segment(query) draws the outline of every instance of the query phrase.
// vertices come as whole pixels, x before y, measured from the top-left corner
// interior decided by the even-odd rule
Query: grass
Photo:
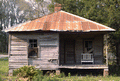
[[[0,54],[4,55],[8,55],[8,53],[1,53],[0,51]]]
[[[0,81],[8,81],[8,79],[13,78],[14,79],[16,77],[9,77],[8,74],[9,67],[8,64],[8,57],[4,58],[0,58]]]
[[[62,80],[69,81],[120,81],[120,77],[114,76],[102,77],[104,76],[92,76],[86,75],[88,76],[75,76],[62,78],[58,78],[58,80],[64,81]]]
[[[0,77],[3,79],[7,77],[8,73],[8,58],[1,58],[0,61]]]
[[[106,77],[100,76],[101,75],[95,76],[90,75],[84,76],[79,76],[75,75],[77,76],[71,76],[69,73],[69,76],[64,76],[60,77],[58,76],[51,77],[51,76],[43,76],[45,77],[44,80],[41,81],[119,81],[120,81],[120,76],[116,76],[118,75],[116,74],[113,72],[111,72],[115,74],[113,74],[111,75]],[[0,60],[0,81],[9,81],[7,80],[12,79],[12,81],[15,81],[16,77],[9,77],[8,74],[8,69],[9,71],[8,66],[8,58],[3,58],[1,59]],[[50,77],[50,79],[50,80],[46,80],[48,79],[47,78],[49,79],[49,77]],[[111,70],[113,71],[115,69],[113,69]],[[119,72],[120,74],[120,71],[118,71]],[[111,67],[113,68],[115,67]]]

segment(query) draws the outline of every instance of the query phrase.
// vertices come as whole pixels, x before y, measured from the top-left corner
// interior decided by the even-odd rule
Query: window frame
[[[86,48],[85,43],[87,41],[92,41],[92,49],[93,47],[93,40],[91,39],[85,39],[83,43],[83,52],[85,53],[89,52],[84,49]]]
[[[33,37],[30,37],[27,39],[28,43],[28,47],[27,45],[28,49],[27,47],[28,53],[28,58],[38,58],[39,56],[39,38],[35,37],[31,36]],[[35,56],[29,56],[29,49],[31,48],[32,50],[32,47],[29,47],[30,43],[29,44],[29,40],[33,40],[31,39],[36,40],[37,40],[37,47],[33,47],[33,48],[37,48],[37,55]]]

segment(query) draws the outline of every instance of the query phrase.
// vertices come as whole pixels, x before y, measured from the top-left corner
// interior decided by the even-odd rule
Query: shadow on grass
[[[61,72],[64,72],[67,77],[69,72],[71,75],[72,76],[78,75],[79,76],[84,76],[89,75],[98,76],[103,74],[103,70],[97,69],[61,69]]]
[[[120,76],[120,65],[109,65],[109,75],[116,76]]]

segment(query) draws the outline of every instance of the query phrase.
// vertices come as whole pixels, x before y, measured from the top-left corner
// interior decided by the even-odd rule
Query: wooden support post
[[[56,70],[56,75],[60,75],[60,70]]]
[[[106,64],[108,67],[108,52],[107,41],[107,33],[106,35]]]
[[[9,70],[9,76],[13,76],[13,70]]]
[[[109,75],[109,70],[107,69],[103,69],[103,75],[104,77]]]

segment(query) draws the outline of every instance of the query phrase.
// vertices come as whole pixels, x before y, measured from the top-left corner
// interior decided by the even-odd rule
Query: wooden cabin
[[[9,34],[9,53],[8,51],[9,57],[9,73],[10,73],[15,69],[19,68],[25,65],[32,65],[42,70],[55,70],[59,72],[60,68],[77,69],[103,69],[105,76],[108,72],[108,65],[107,65],[103,62],[104,58],[103,53],[103,36],[106,34],[115,30],[111,28],[95,22],[76,15],[60,10],[59,6],[57,11],[51,14],[49,14],[37,19],[23,23],[7,29],[3,31],[10,33]]]

